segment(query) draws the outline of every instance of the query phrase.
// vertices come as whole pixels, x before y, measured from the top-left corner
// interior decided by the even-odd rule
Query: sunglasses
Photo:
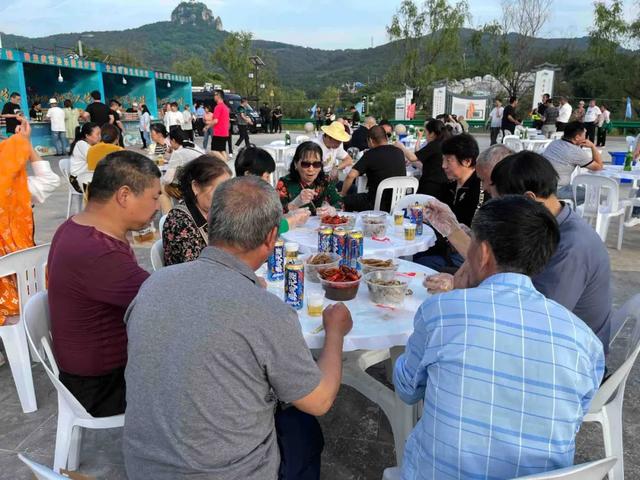
[[[302,161],[301,160],[300,165],[303,169],[306,169],[312,167],[315,169],[319,169],[323,166],[322,162],[319,161],[315,162]]]

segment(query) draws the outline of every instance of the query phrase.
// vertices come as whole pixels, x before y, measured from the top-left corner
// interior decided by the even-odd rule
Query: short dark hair
[[[157,179],[161,177],[160,171],[153,161],[143,155],[133,151],[121,150],[108,155],[97,164],[88,192],[89,201],[103,202],[109,200],[122,186],[128,186],[135,195],[139,195]]]
[[[171,107],[175,107],[178,108],[179,106],[177,102],[171,102],[170,105]]]
[[[73,104],[71,100],[69,99],[65,99],[63,103],[64,107],[67,108],[73,108]]]
[[[119,106],[121,106],[121,102],[116,99],[111,99],[110,102],[110,104],[115,104]]]
[[[35,107],[42,104],[41,103],[40,101],[34,101],[32,105],[32,107]],[[13,98],[13,95],[12,96]]]
[[[91,92],[90,95],[94,100],[99,100],[101,99],[101,95],[99,91],[97,90],[95,90]]]
[[[391,124],[389,120],[385,119],[381,119],[378,124],[378,125],[382,126],[387,125],[391,126]]]
[[[542,271],[555,251],[560,238],[559,228],[555,218],[544,205],[520,195],[511,195],[487,201],[476,213],[471,226],[472,234],[476,241],[488,243],[496,260],[500,271],[518,273],[530,276],[536,275]]]
[[[150,125],[150,130],[154,131],[159,134],[160,134],[165,137],[168,137],[168,133],[166,128],[164,124],[160,123],[154,123]]]
[[[111,144],[116,142],[119,138],[120,134],[119,129],[115,125],[106,123],[101,128],[101,138],[102,142]]]
[[[376,125],[369,129],[367,133],[370,140],[376,144],[386,144],[388,140],[387,141],[387,136],[386,132],[382,126]]]
[[[309,140],[298,145],[296,149],[290,165],[289,174],[292,180],[296,182],[300,181],[300,176],[296,168],[296,163],[307,158],[311,154],[317,155],[321,162],[323,159],[323,153],[321,147],[316,143]],[[321,183],[325,181],[325,176],[324,169],[321,168],[316,182]]]
[[[549,98],[552,96],[548,93],[545,93],[541,96],[545,97],[545,96]]]
[[[240,177],[248,174],[257,176],[261,176],[265,173],[271,173],[275,171],[276,165],[272,156],[266,150],[253,146],[241,149],[235,161],[235,166],[236,176]]]
[[[450,137],[443,141],[442,146],[442,155],[452,155],[456,157],[458,163],[462,164],[463,160],[467,159],[471,160],[470,166],[476,166],[476,160],[479,154],[479,147],[477,142],[473,136],[467,133],[463,133]]]
[[[449,131],[445,126],[445,125],[441,120],[432,118],[428,120],[425,124],[425,129],[429,132],[434,134],[439,139],[444,140],[450,137],[451,135]]]
[[[225,97],[224,91],[220,89],[215,89],[214,91],[214,95],[216,95],[220,96],[223,101]]]
[[[21,94],[19,92],[15,92],[15,91],[10,94],[10,98],[21,97]]]
[[[186,206],[187,206],[194,216],[197,224],[202,225],[207,221],[197,207],[195,195],[192,188],[192,181],[201,186],[205,186],[225,174],[232,175],[231,171],[225,162],[219,159],[205,154],[187,163],[180,169],[179,176],[179,188]]]
[[[511,96],[509,99],[509,103],[512,103],[516,101],[517,99],[517,97],[515,96]]]
[[[247,101],[247,98],[245,97],[241,97],[241,103]]]
[[[558,175],[555,169],[548,160],[539,154],[531,151],[522,151],[506,157],[495,166],[491,174],[491,181],[500,195],[522,195],[529,190],[538,197],[545,199],[556,193],[558,181]]]
[[[585,127],[583,123],[577,121],[573,121],[566,124],[564,130],[563,138],[571,140],[577,136],[585,131]]]

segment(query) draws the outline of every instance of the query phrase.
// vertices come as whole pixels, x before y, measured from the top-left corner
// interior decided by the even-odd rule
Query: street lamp
[[[256,87],[255,85],[256,93],[256,110],[260,111],[259,110],[259,92],[258,75],[259,69],[267,65],[262,60],[259,56],[255,55],[249,57],[249,61],[254,67],[255,71],[255,75],[250,74],[250,79],[255,77]]]

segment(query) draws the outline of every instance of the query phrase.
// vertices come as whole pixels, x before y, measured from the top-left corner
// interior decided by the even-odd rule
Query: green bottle
[[[291,136],[289,131],[286,131],[285,138],[285,144],[286,146],[290,146],[291,144]]]
[[[626,171],[632,171],[633,155],[631,148],[630,147],[627,154],[625,157],[624,165],[623,170]]]

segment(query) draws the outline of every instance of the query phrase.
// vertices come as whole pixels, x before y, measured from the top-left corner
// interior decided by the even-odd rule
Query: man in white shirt
[[[601,113],[602,113],[599,107],[596,106],[596,102],[593,98],[589,101],[589,105],[584,116],[584,125],[587,132],[587,136],[590,142],[595,142],[596,127],[600,119]]]
[[[323,167],[325,174],[327,174],[331,180],[336,180],[340,171],[353,164],[353,160],[344,148],[343,143],[350,141],[351,137],[346,131],[344,125],[338,121],[334,121],[328,126],[322,126],[321,129],[323,133],[319,138],[312,140],[320,146],[323,152]]]
[[[500,99],[496,98],[494,102],[494,107],[491,111],[489,115],[490,125],[490,135],[491,141],[490,145],[493,145],[497,143],[497,138],[502,126],[502,119],[504,108],[502,107],[502,103]]]
[[[187,135],[192,142],[194,141],[193,128],[193,115],[188,104],[185,104],[184,109],[182,113],[183,117],[182,124],[182,129]]]
[[[56,99],[52,97],[49,101],[50,107],[46,115],[47,120],[50,121],[52,138],[56,151],[56,155],[59,156],[66,154],[68,150],[68,144],[66,136],[65,119],[65,114],[63,109],[59,107]]]
[[[571,117],[572,111],[572,106],[568,102],[567,98],[563,96],[564,97],[560,97],[560,105],[558,118],[556,123],[557,131],[562,132],[564,131],[566,125],[569,121]]]

